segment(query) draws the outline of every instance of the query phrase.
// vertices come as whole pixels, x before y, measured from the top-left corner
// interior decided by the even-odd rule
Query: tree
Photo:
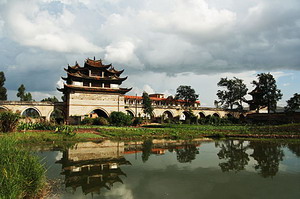
[[[26,89],[24,85],[22,83],[21,85],[18,89],[17,97],[21,98],[20,99],[20,101],[32,101],[32,97],[31,93],[28,92],[27,94],[25,91]]]
[[[148,114],[151,117],[153,113],[152,113],[154,109],[153,110],[152,103],[152,102],[147,92],[143,92],[142,99],[143,99],[142,103],[144,115],[145,113],[147,117]]]
[[[219,102],[227,108],[228,107],[230,107],[230,109],[233,109],[233,106],[236,105],[242,109],[242,103],[245,99],[244,97],[247,93],[248,90],[242,80],[235,77],[233,79],[221,78],[217,85],[220,87],[225,87],[225,90],[219,90],[217,91],[217,95],[220,100]]]
[[[7,90],[4,86],[4,83],[6,80],[4,73],[4,72],[1,71],[0,74],[0,100],[7,100]]]
[[[59,102],[59,100],[54,96],[52,97],[50,97],[42,99],[41,102],[53,102],[51,103]]]
[[[277,101],[279,101],[282,97],[281,91],[278,89],[277,88],[276,81],[273,76],[269,73],[262,73],[257,75],[258,79],[258,81],[253,80],[252,84],[256,86],[256,89],[260,91],[259,99],[257,99],[257,105],[258,111],[260,107],[268,107],[268,112],[269,114],[271,110],[274,111],[276,110],[277,105]]]
[[[198,99],[199,95],[196,94],[194,89],[189,86],[184,85],[181,85],[177,88],[176,92],[175,99],[179,99],[184,100],[185,104],[185,106],[189,106],[193,105],[196,101]]]
[[[285,111],[288,112],[293,112],[300,108],[300,94],[296,93],[295,93],[293,97],[292,96],[289,100],[285,101],[287,102],[287,106],[285,107]]]

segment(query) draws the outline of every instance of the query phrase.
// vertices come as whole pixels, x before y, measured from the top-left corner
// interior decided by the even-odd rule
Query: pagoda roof
[[[94,58],[94,60],[87,58],[85,62],[85,67],[89,67],[88,66],[96,68],[108,68],[112,66],[112,64],[108,64],[108,65],[103,64],[101,59],[99,60],[95,60]]]
[[[118,76],[124,72],[124,69],[119,71],[120,70],[117,70],[113,67],[111,66],[107,71],[107,72],[111,72],[110,73],[118,75]]]
[[[74,86],[76,85],[74,85],[64,84],[64,88],[57,88],[57,90],[61,92],[65,92],[66,90],[70,90],[85,91],[94,92],[113,93],[117,93],[124,94],[130,91],[133,88],[120,88],[114,89],[110,88],[94,87]]]
[[[128,78],[129,77],[120,78],[119,76],[115,75],[108,77],[91,76],[85,75],[79,72],[73,73],[68,72],[68,77],[66,78],[62,77],[63,80],[67,80],[70,76],[71,78],[73,77],[81,79],[91,80],[104,81],[110,81],[118,83],[120,83],[120,84]]]

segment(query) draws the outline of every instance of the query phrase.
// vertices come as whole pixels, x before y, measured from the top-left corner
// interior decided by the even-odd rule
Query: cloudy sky
[[[134,87],[130,94],[139,94],[143,91],[170,94],[174,95],[179,85],[191,85],[200,96],[201,106],[213,106],[213,102],[216,98],[217,84],[221,77],[231,78],[235,76],[242,79],[247,83],[249,90],[253,89],[250,82],[255,79],[257,74],[263,72],[271,72],[277,80],[278,88],[282,90],[284,96],[279,104],[283,105],[296,92],[300,93],[300,0],[294,0],[150,0],[13,0],[0,0],[0,71],[4,71],[6,78],[5,86],[8,90],[9,100],[16,100],[16,89],[23,83],[27,90],[31,92],[36,100],[55,95],[60,96],[56,89],[61,84],[60,77],[65,75],[63,68],[69,64],[73,66],[76,60],[81,66],[87,57],[101,59],[106,63],[111,63],[118,69],[125,69],[124,75],[129,76],[123,87]]]

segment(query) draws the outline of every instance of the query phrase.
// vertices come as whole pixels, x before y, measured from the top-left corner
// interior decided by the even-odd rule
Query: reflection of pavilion
[[[79,187],[82,187],[82,191],[86,194],[91,193],[100,193],[100,189],[103,187],[110,189],[115,182],[119,182],[123,183],[120,177],[121,175],[126,176],[126,174],[121,170],[120,165],[130,165],[130,162],[126,160],[123,156],[124,152],[124,143],[116,143],[108,141],[105,141],[101,143],[95,143],[91,142],[81,143],[77,144],[74,149],[69,149],[63,153],[63,158],[57,163],[61,163],[63,171],[62,174],[65,175],[65,181],[66,187],[72,187],[74,191]]]

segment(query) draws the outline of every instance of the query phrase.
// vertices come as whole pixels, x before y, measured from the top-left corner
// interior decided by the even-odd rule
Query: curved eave
[[[66,77],[61,77],[62,80],[67,81],[69,79]]]
[[[114,69],[109,69],[106,71],[112,74],[115,74],[119,76],[124,72],[124,69],[120,71],[118,71]]]
[[[108,88],[92,87],[88,87],[78,86],[64,84],[64,89],[58,89],[62,92],[66,90],[65,89],[68,89],[80,91],[96,92],[103,93],[117,93],[124,94],[133,89],[131,88],[120,88],[116,89]]]
[[[68,78],[75,78],[77,80],[92,80],[106,82],[116,82],[121,83],[127,79],[128,77],[129,76],[122,78],[121,78],[117,76],[115,76],[107,78],[108,77],[104,78],[100,77],[87,76],[80,73],[66,73],[68,74]],[[64,80],[66,80],[65,78]]]

